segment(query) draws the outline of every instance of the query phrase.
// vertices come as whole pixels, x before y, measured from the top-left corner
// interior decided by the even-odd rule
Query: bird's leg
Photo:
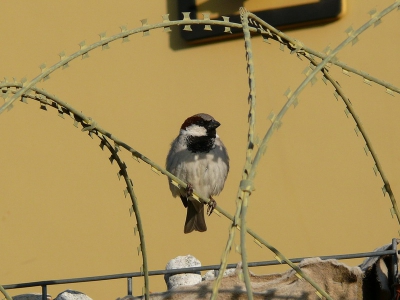
[[[207,204],[208,206],[207,211],[207,215],[210,216],[217,205],[216,201],[210,196],[210,200]]]
[[[193,191],[193,186],[189,183],[188,183],[186,188],[185,191],[185,195],[183,196],[181,195],[180,197],[183,204],[186,209],[188,206],[188,201],[189,201],[188,199],[191,195],[192,197]]]

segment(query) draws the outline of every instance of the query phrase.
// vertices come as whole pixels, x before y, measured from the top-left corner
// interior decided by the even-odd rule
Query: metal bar
[[[42,285],[42,300],[47,300],[47,285]]]
[[[219,275],[219,269],[214,269],[214,275],[216,279]]]
[[[98,281],[118,279],[133,277],[139,277],[143,276],[143,272],[133,272],[131,273],[126,273],[107,275],[88,277],[66,279],[32,282],[4,285],[3,286],[4,289],[14,289],[30,287],[41,286],[75,283]],[[370,252],[351,254],[324,256],[319,256],[322,260],[331,259],[339,259],[337,260],[360,258],[377,256],[392,255],[397,252],[394,250],[388,250],[384,251]],[[161,270],[149,271],[149,276],[169,274],[194,273],[201,271],[218,270],[220,266],[218,265],[207,265],[207,266],[178,269],[170,270]],[[269,261],[253,262],[248,263],[249,267],[254,267],[275,265],[279,265],[282,263],[276,260]],[[300,258],[296,258],[290,259],[291,262],[296,263],[306,258],[311,258],[309,257],[304,257]],[[226,268],[236,268],[238,264],[228,264]]]
[[[128,277],[127,280],[127,285],[128,283],[127,287],[128,285],[127,295],[131,296],[132,294],[132,277]]]
[[[390,255],[395,253],[395,251],[393,250],[385,250],[387,251],[371,252],[362,253],[352,254],[337,255],[329,256],[318,256],[323,260],[332,259],[336,259],[340,260],[349,259],[360,258],[377,256]],[[305,258],[296,258],[291,260],[293,260],[293,262],[299,262]]]

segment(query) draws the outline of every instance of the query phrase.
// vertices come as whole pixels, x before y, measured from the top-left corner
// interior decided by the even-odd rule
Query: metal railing
[[[142,277],[144,273],[142,272],[134,272],[130,273],[126,273],[88,277],[51,280],[3,285],[3,289],[15,289],[32,287],[36,287],[40,286],[42,290],[42,300],[47,300],[47,286],[52,285],[56,285],[72,283],[78,283],[109,280],[120,279],[127,278],[127,295],[133,295],[133,289],[132,278],[138,277]],[[397,266],[398,263],[396,254],[400,254],[397,250],[397,239],[392,239],[392,250],[348,254],[325,256],[318,256],[321,260],[334,259],[340,260],[380,256],[392,255],[392,261],[394,273],[394,278],[397,278],[398,269]],[[180,274],[185,273],[196,273],[202,271],[206,271],[213,270],[218,272],[220,265],[210,265],[206,266],[167,270],[159,270],[149,271],[149,276]],[[248,267],[256,267],[278,265],[282,264],[277,260],[272,260],[270,261],[266,261],[252,262],[248,263]],[[289,260],[294,263],[298,263],[304,259],[309,257],[302,257],[300,258],[293,258]],[[238,264],[228,264],[226,268],[236,268]]]

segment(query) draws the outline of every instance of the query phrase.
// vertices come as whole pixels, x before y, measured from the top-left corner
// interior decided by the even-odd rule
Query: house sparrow
[[[184,229],[184,233],[189,233],[195,230],[201,232],[207,231],[204,215],[204,204],[194,199],[188,198],[192,195],[193,189],[203,196],[211,198],[208,204],[207,214],[210,215],[216,206],[216,203],[212,196],[217,195],[222,191],[229,169],[229,158],[225,147],[216,132],[216,128],[221,124],[211,116],[203,113],[199,113],[186,119],[180,128],[180,132],[176,139],[172,142],[171,147],[166,160],[166,169],[171,173],[189,185],[185,190],[180,189],[169,181],[169,186],[173,196],[174,197],[180,196],[183,204],[187,209],[187,214]]]

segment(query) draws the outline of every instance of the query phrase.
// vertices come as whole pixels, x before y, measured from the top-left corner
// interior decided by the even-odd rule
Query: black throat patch
[[[207,135],[208,136],[188,136],[187,139],[187,149],[193,153],[208,153],[214,146],[215,135],[211,136]]]

